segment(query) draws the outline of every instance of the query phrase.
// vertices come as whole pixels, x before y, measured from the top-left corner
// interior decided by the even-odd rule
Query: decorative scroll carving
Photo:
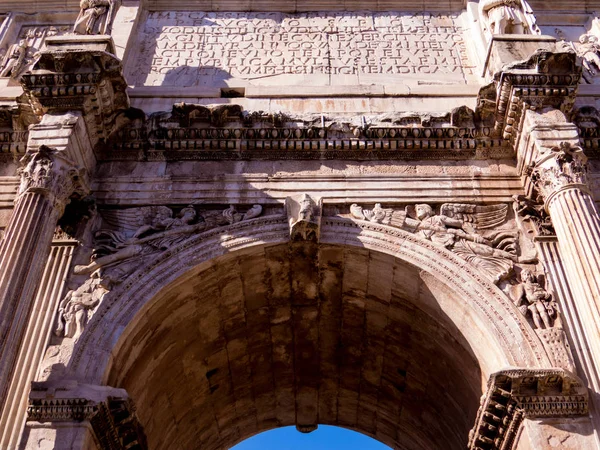
[[[531,318],[536,329],[549,329],[554,327],[558,315],[557,306],[551,294],[543,287],[539,277],[529,270],[525,269],[520,272],[521,283],[512,288],[511,296],[514,302],[524,316]]]
[[[555,147],[543,153],[530,170],[532,181],[538,193],[545,200],[546,206],[554,194],[565,188],[574,185],[587,189],[587,158],[584,153],[582,148],[578,146],[572,146],[570,143],[562,142],[559,147]]]
[[[286,202],[286,210],[290,227],[290,237],[292,241],[297,241],[301,240],[310,241],[318,241],[320,234],[320,226],[322,207],[321,199],[317,202],[307,194],[303,194],[299,200],[287,197]]]
[[[110,273],[111,282],[120,282],[124,276],[137,266],[139,257],[163,251],[195,235],[216,227],[229,225],[258,217],[262,212],[261,205],[255,205],[243,213],[238,212],[235,207],[231,206],[225,210],[197,212],[194,206],[190,205],[175,214],[171,208],[164,206],[156,206],[106,211],[102,214],[106,223],[121,231],[116,231],[107,229],[98,231],[96,235],[96,249],[89,265],[75,267],[75,274],[88,274],[103,268],[112,268],[119,265],[118,270]],[[103,277],[108,276],[104,272]]]
[[[491,35],[506,34],[540,34],[539,28],[537,27],[535,17],[531,8],[525,0],[480,0],[479,5],[480,15],[484,23],[486,32]]]
[[[42,422],[89,421],[101,448],[109,450],[143,450],[147,448],[146,438],[143,429],[136,416],[134,404],[123,389],[117,389],[106,386],[96,386],[82,385],[72,381],[66,381],[60,384],[54,383],[33,383],[32,390],[30,394],[28,410],[28,420]]]
[[[49,197],[53,202],[55,207],[62,213],[70,197],[75,194],[81,196],[86,195],[89,191],[87,183],[85,170],[77,167],[73,162],[69,160],[63,152],[41,145],[37,151],[27,153],[21,160],[22,167],[18,170],[21,178],[18,195],[28,192],[39,192]]]
[[[480,269],[497,283],[511,275],[513,271],[513,263],[518,262],[522,263],[534,261],[536,256],[518,256],[518,232],[511,230],[494,231],[489,229],[493,228],[505,222],[509,206],[501,204],[488,206],[449,203],[441,206],[439,214],[435,214],[431,205],[423,204],[407,206],[405,212],[382,208],[379,203],[371,210],[366,210],[355,204],[350,207],[351,216],[355,218],[397,227],[411,232],[438,245],[445,247]],[[481,230],[489,230],[482,233]]]
[[[121,0],[80,0],[80,12],[76,20],[72,31],[77,34],[91,35],[96,34],[110,34],[115,16],[118,9],[121,4]]]
[[[511,449],[523,418],[536,418],[582,416],[588,414],[588,391],[581,381],[567,371],[554,369],[544,370],[515,369],[502,371],[491,375],[486,393],[482,397],[474,428],[470,431],[468,449],[473,450]]]

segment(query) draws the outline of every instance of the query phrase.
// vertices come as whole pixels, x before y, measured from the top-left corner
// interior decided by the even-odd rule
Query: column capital
[[[530,169],[530,174],[532,182],[539,195],[543,198],[547,212],[548,206],[556,194],[567,189],[577,188],[589,193],[589,188],[587,184],[587,158],[584,153],[582,148],[569,142],[561,142],[558,146],[547,149],[542,149],[537,160]]]
[[[35,192],[47,196],[61,215],[69,199],[73,195],[86,196],[89,192],[89,188],[86,170],[79,167],[61,151],[42,145],[35,151],[28,152],[21,160],[21,166],[19,173],[21,180],[17,196],[17,200],[25,193]]]
[[[508,369],[492,374],[488,382],[487,390],[482,397],[474,428],[470,431],[468,448],[474,450],[483,448],[498,449],[511,448],[524,418],[550,418],[586,416],[588,412],[589,397],[587,388],[577,377],[562,369]]]

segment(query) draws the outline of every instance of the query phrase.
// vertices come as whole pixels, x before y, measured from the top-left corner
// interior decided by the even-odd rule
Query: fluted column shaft
[[[599,380],[600,368],[600,220],[593,200],[590,194],[578,186],[570,186],[562,189],[550,198],[547,208],[552,218],[562,256],[568,262],[565,266],[572,292],[583,322],[586,341],[594,355],[595,380]]]
[[[600,218],[587,183],[587,160],[581,148],[568,141],[562,141],[558,146],[550,148],[541,148],[531,170],[531,181],[537,192],[545,202],[546,211],[550,214],[557,238],[560,255],[564,262],[561,266],[567,276],[569,295],[564,296],[563,301],[573,339],[576,345],[580,363],[592,391],[592,402],[594,407],[591,412],[593,420],[596,424],[600,423],[598,415],[600,378]]]
[[[0,412],[5,406],[7,391],[24,333],[28,323],[35,292],[40,282],[50,250],[54,231],[70,196],[75,192],[85,190],[82,184],[82,173],[62,152],[42,146],[37,150],[26,155],[23,162],[24,167],[21,171],[21,184],[16,198],[15,207],[0,248]]]

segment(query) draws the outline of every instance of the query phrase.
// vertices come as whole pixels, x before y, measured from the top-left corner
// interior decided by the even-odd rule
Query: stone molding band
[[[577,377],[562,369],[510,369],[491,374],[487,391],[482,397],[474,428],[470,432],[468,449],[473,450],[496,450],[512,448],[523,419],[530,418],[573,417],[588,415],[589,398],[587,388]]]

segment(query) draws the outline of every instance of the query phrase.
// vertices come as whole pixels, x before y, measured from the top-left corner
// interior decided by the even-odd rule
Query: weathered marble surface
[[[390,12],[382,13],[358,12],[285,14],[281,13],[230,13],[190,11],[150,12],[138,36],[139,53],[129,64],[129,79],[132,84],[157,86],[202,86],[223,85],[244,79],[248,84],[273,85],[308,84],[313,85],[345,85],[382,83],[401,76],[404,81],[423,82],[443,81],[452,84],[462,84],[473,71],[467,52],[467,46],[460,15],[423,13],[413,14]]]

